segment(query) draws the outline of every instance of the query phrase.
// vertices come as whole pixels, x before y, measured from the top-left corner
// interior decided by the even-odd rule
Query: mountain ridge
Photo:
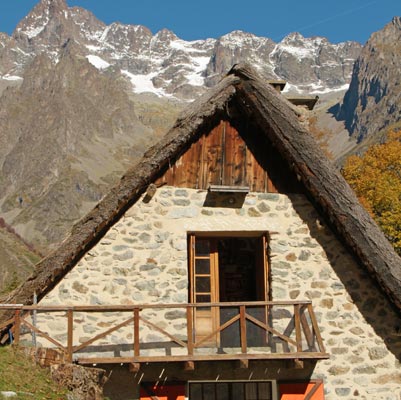
[[[246,59],[270,79],[285,79],[293,91],[299,93],[313,92],[317,94],[329,90],[344,90],[351,76],[352,65],[362,46],[355,42],[332,44],[322,37],[305,38],[299,33],[288,34],[281,42],[276,43],[271,39],[240,31],[234,31],[215,39],[188,41],[183,40],[167,29],[163,29],[153,35],[149,29],[140,25],[125,25],[120,23],[104,24],[88,11],[79,7],[68,7],[64,0],[41,0],[19,24],[0,52],[0,65],[9,66],[0,72],[4,76],[17,78],[28,61],[44,50],[57,62],[58,50],[70,37],[76,41],[82,54],[99,69],[117,68],[132,86],[133,93],[152,92],[159,96],[165,96],[184,101],[191,101],[217,82],[233,65]],[[299,74],[302,69],[305,73]]]
[[[348,87],[354,62],[361,52],[362,45],[351,41],[335,44],[322,37],[307,38],[293,31],[277,44],[271,39],[236,30],[216,39],[185,41],[166,28],[154,34],[143,25],[105,24],[84,8],[68,6],[65,0],[41,0],[17,26],[12,35],[0,34],[0,119],[3,123],[0,128],[0,211],[22,236],[46,252],[62,241],[72,224],[92,208],[128,166],[135,162],[145,149],[156,140],[185,104],[204,93],[207,89],[217,83],[233,64],[246,61],[252,64],[266,80],[287,80],[286,93],[298,95],[311,94],[338,100]],[[349,146],[343,130],[342,146]],[[333,136],[330,141],[340,142]]]
[[[337,113],[337,118],[344,121],[351,136],[357,137],[358,143],[378,133],[390,125],[395,124],[401,120],[401,75],[398,68],[401,63],[401,17],[396,17],[381,30],[372,34],[356,61],[353,70],[350,86]]]

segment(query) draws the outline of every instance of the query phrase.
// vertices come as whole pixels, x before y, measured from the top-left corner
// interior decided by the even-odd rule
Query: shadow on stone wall
[[[330,314],[333,330],[345,330],[349,329],[348,346],[355,347],[364,345],[363,339],[368,335],[363,329],[365,322],[369,323],[377,335],[381,337],[389,350],[397,359],[401,361],[401,318],[395,308],[379,285],[359,263],[350,251],[346,248],[346,244],[340,242],[336,236],[316,210],[305,206],[308,200],[301,201],[299,195],[292,196],[294,209],[307,224],[312,238],[316,240],[323,248],[329,262],[340,281],[332,289],[340,291],[345,288],[350,297],[351,302],[357,307],[364,320],[356,324],[353,320],[352,305],[347,301],[343,306],[343,310],[333,310]],[[368,349],[370,360],[379,360],[384,358],[383,349],[379,346]],[[327,280],[332,272],[324,269],[319,272],[319,277],[322,281]]]

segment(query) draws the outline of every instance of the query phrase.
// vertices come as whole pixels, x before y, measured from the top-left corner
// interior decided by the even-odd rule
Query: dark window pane
[[[211,301],[211,296],[209,295],[197,295],[196,298],[196,302],[199,303],[210,303]]]
[[[257,385],[257,383],[246,383],[245,386],[245,399],[248,400],[258,400]]]
[[[210,242],[209,240],[205,240],[199,239],[197,238],[195,242],[195,255],[198,256],[208,256],[210,253]]]
[[[210,259],[196,259],[195,262],[195,274],[210,274]]]
[[[217,400],[216,396],[215,395],[215,384],[213,383],[205,383],[203,389],[203,398],[209,400]]]
[[[272,398],[272,392],[271,383],[269,382],[261,382],[259,383],[258,384],[258,388],[259,394],[258,399],[263,400],[271,400]]]
[[[244,384],[239,382],[240,383],[232,383],[231,390],[233,394],[232,399],[235,396],[236,399],[244,399]]]
[[[190,385],[190,393],[189,398],[192,400],[203,400],[202,393],[202,384],[197,384],[193,383],[191,384]]]
[[[210,292],[211,288],[210,282],[210,278],[208,277],[196,277],[196,292],[206,292],[206,293]]]
[[[216,396],[218,400],[230,400],[229,393],[229,383],[217,383],[216,386]],[[236,399],[238,399],[238,397],[234,394]],[[233,398],[235,397],[230,397]]]

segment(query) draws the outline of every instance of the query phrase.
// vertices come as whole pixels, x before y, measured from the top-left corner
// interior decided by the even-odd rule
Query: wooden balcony
[[[179,304],[101,306],[34,306],[0,305],[0,311],[13,311],[14,316],[0,324],[0,331],[6,329],[13,333],[13,344],[36,345],[40,342],[43,347],[56,347],[64,353],[67,361],[85,364],[115,363],[184,362],[220,360],[285,360],[323,359],[328,358],[310,301],[283,301],[281,302],[247,302],[225,303]],[[66,326],[63,336],[50,331],[48,320],[57,323],[58,328]]]

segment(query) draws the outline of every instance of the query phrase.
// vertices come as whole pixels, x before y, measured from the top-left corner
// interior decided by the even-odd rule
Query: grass
[[[17,393],[17,397],[12,398],[20,400],[66,400],[67,391],[60,387],[51,379],[50,372],[47,368],[42,368],[36,364],[16,347],[0,347],[0,392],[4,392],[9,391]],[[4,398],[0,393],[0,400]]]

